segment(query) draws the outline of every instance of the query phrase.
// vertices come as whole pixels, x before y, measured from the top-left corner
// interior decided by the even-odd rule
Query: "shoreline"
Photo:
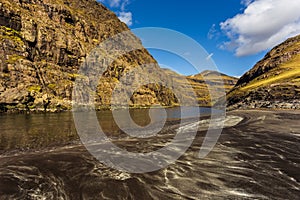
[[[236,127],[240,127],[244,125],[245,124],[249,124],[253,121],[261,120],[261,117],[267,115],[267,116],[284,114],[289,115],[300,115],[300,110],[281,110],[259,109],[242,109],[244,110],[238,109],[240,110],[227,111],[226,114],[228,116],[233,115],[238,116],[243,118],[244,119],[237,124],[228,128]],[[54,143],[47,146],[46,147],[22,149],[23,148],[17,149],[11,149],[3,150],[0,154],[0,158],[4,156],[5,157],[12,155],[27,154],[25,153],[45,152],[53,150],[57,148],[61,148],[73,146],[81,146],[81,143],[80,138],[77,138],[77,137],[72,140],[68,141],[64,143]],[[190,117],[183,119],[181,119],[183,123],[186,123],[197,120],[201,121],[202,120],[206,120],[211,118],[211,114],[205,114],[201,115],[199,119],[198,119],[194,117]],[[166,125],[171,125],[178,122],[179,119],[169,119]],[[53,113],[29,113],[32,114],[52,114],[67,113],[72,111],[63,111],[65,112]],[[9,115],[17,115],[21,113],[12,113],[10,114],[6,114]],[[0,116],[5,116],[5,114],[1,113],[0,112]],[[130,108],[133,109],[144,109],[142,108]],[[229,127],[225,127],[222,129],[226,129]]]
[[[47,109],[46,111],[42,110],[18,110],[12,109],[10,110],[4,111],[0,111],[0,115],[5,115],[24,114],[28,114],[26,115],[35,114],[53,114],[69,112],[73,112],[73,109],[63,110]],[[300,109],[294,108],[241,108],[233,109],[229,107],[226,107],[226,113],[230,112],[239,111],[299,111],[300,113]],[[151,107],[152,109],[156,109],[156,107],[146,106],[142,106],[140,107],[129,107],[129,110],[150,109]],[[100,108],[92,109],[97,112],[102,111],[111,111],[112,109],[108,107],[102,107],[104,108]],[[157,107],[157,109],[160,108],[168,109],[182,107],[178,105],[175,106],[165,106]],[[213,107],[209,106],[198,106],[201,108],[213,109]],[[115,108],[118,110],[119,109],[124,109],[124,107]],[[189,107],[189,106],[185,106],[185,107]],[[191,107],[195,107],[193,106],[191,106]]]
[[[33,109],[29,110],[21,109],[9,109],[5,111],[1,110],[0,111],[0,115],[11,114],[37,114],[58,113],[69,112],[73,112],[73,110],[71,109],[63,109],[59,110],[55,109],[47,109],[46,111],[42,109]],[[129,110],[137,109],[135,110],[142,109],[148,109],[152,108],[153,109],[163,108],[165,109],[182,107],[180,105],[164,106],[159,106],[154,105],[154,106],[128,106]],[[112,110],[111,106],[102,106],[104,107],[99,107],[91,110],[98,111],[110,111]],[[204,108],[213,108],[210,106],[199,106],[197,107]],[[114,109],[116,110],[121,109],[127,108],[125,107],[118,107]],[[186,107],[196,107],[194,106],[183,106]]]

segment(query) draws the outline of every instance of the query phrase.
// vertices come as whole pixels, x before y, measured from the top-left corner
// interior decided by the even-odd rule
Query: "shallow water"
[[[195,140],[187,152],[174,163],[165,168],[154,172],[138,174],[122,172],[108,167],[93,158],[80,143],[72,123],[72,115],[68,113],[25,116],[21,115],[12,115],[1,116],[2,131],[1,142],[2,154],[0,158],[0,199],[298,199],[300,195],[300,137],[299,112],[247,112],[231,112],[227,114],[228,127],[224,129],[219,141],[211,153],[205,159],[199,159],[198,154],[205,135],[205,128],[200,129]],[[109,119],[110,113],[98,115],[99,120],[102,116],[108,121],[103,120],[101,124],[111,135],[114,143],[132,152],[151,151],[162,147],[174,136],[175,132],[179,128],[177,110],[171,110],[170,119],[165,126],[161,134],[151,140],[130,138],[121,133]],[[145,125],[150,122],[146,110],[141,110],[132,115],[136,122]],[[192,118],[185,122],[187,136],[189,132],[188,127],[197,123],[205,127],[206,121]],[[22,144],[31,144],[31,150],[21,152],[13,149],[25,146]],[[237,120],[236,115],[245,119],[237,125],[230,122]],[[9,127],[16,127],[15,132],[9,131]],[[18,124],[13,121],[23,122]],[[43,128],[48,125],[48,130]]]
[[[68,144],[78,144],[79,140],[74,123],[72,112],[64,112],[62,113],[52,113],[30,114],[4,114],[0,115],[0,153],[8,152],[12,150],[17,151],[23,151],[52,147],[60,146]],[[102,111],[96,113],[100,124],[107,135],[118,137],[121,134],[119,129],[113,118],[111,111]],[[145,126],[150,123],[149,113],[147,109],[132,109],[130,112],[131,116],[135,123],[141,126]],[[177,120],[181,118],[181,113],[179,108],[171,108],[167,110],[168,120]],[[182,116],[182,118],[192,118],[193,116],[192,108],[186,108],[185,116]],[[206,108],[201,108],[201,115],[206,115],[210,113],[210,109]],[[160,121],[161,117],[158,115],[154,115],[153,121]]]

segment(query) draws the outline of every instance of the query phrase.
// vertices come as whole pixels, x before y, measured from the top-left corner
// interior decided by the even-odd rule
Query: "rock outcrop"
[[[0,39],[1,43],[0,50],[0,110],[70,110],[73,84],[78,74],[79,67],[92,49],[105,40],[119,33],[129,30],[127,26],[119,20],[115,14],[94,0],[1,0],[0,7]],[[159,70],[157,63],[145,48],[131,52],[117,59],[103,75],[103,80],[99,83],[97,103],[99,108],[109,106],[111,93],[123,72],[139,65],[154,63],[155,69]],[[171,105],[176,104],[177,100],[172,93],[163,87],[147,85],[135,93],[130,100],[130,104],[136,106],[145,106],[160,103],[164,105]],[[139,39],[135,38],[136,42],[140,43]]]
[[[229,109],[242,108],[263,108],[286,109],[300,109],[300,35],[297,36],[289,39],[274,48],[260,61],[249,71],[240,78],[234,88],[227,95]]]

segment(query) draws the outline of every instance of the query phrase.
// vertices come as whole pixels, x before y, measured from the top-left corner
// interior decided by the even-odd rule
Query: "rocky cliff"
[[[70,109],[73,83],[78,75],[78,68],[92,49],[104,40],[124,31],[129,31],[128,27],[117,18],[115,14],[94,0],[0,0],[0,39],[1,43],[0,50],[0,110],[59,110]],[[160,69],[153,58],[144,48],[129,53],[117,59],[103,75],[103,80],[99,83],[97,103],[99,107],[109,106],[112,90],[124,71],[142,64],[154,63],[156,69]],[[166,106],[176,104],[177,100],[174,95],[161,86],[155,85],[149,85],[142,88],[133,95],[130,101],[131,105],[139,106],[155,104],[159,102]],[[139,39],[135,38],[138,43]]]
[[[295,109],[300,109],[300,35],[289,39],[274,48],[260,61],[249,71],[242,76],[238,81],[235,87],[227,94],[228,104],[229,108],[272,108]]]
[[[116,15],[101,4],[93,0],[0,0],[0,7],[0,99],[0,112],[7,111],[27,111],[31,110],[46,111],[52,111],[67,110],[71,108],[72,94],[74,83],[81,75],[78,71],[91,52],[106,40],[120,33],[129,31],[128,27],[118,19]],[[208,89],[202,76],[210,76],[209,84],[221,87],[220,83],[216,83],[214,72],[205,72],[201,74],[189,77],[185,77],[169,70],[162,70],[152,56],[143,47],[123,55],[114,60],[102,75],[97,87],[94,100],[97,108],[109,108],[113,91],[123,75],[139,66],[152,63],[156,76],[163,78],[167,77],[168,81],[176,87],[177,93],[187,99],[191,99],[189,94],[191,87],[197,95],[199,106],[211,106],[211,102]],[[171,90],[159,84],[146,84],[137,89],[131,97],[126,97],[130,106],[135,107],[141,107],[159,104],[166,106],[172,106],[180,104],[178,98]],[[223,75],[226,90],[231,88],[236,80]],[[141,46],[140,40],[130,33],[131,43],[136,43]],[[141,74],[139,79],[144,79]],[[120,95],[120,100],[125,97]]]

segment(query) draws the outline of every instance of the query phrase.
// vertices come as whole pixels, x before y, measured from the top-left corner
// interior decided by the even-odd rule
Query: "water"
[[[78,144],[79,140],[74,123],[72,112],[64,112],[62,113],[53,113],[31,114],[17,114],[5,115],[7,114],[0,115],[0,153],[3,153],[11,151],[24,151],[65,145],[72,144]],[[96,113],[100,124],[106,134],[110,136],[115,136],[119,137],[121,133],[118,126],[115,122],[111,111],[102,111]],[[141,126],[147,126],[151,121],[149,115],[149,110],[145,109],[132,109],[130,112],[131,116],[135,123]],[[176,107],[167,109],[168,120],[178,120],[182,118],[193,118],[194,110],[199,108],[185,108],[185,116],[181,116],[180,108]],[[210,113],[210,109],[206,108],[201,108],[200,115],[206,115]],[[157,122],[161,120],[161,116],[157,115],[154,115],[153,121]]]
[[[24,151],[28,150],[37,149],[54,146],[75,142],[78,138],[75,127],[73,121],[71,113],[59,113],[57,114],[34,114],[30,115],[26,114],[2,115],[0,117],[1,126],[0,131],[0,152],[7,152],[11,150],[20,150]]]
[[[298,199],[300,195],[300,133],[300,112],[284,111],[271,112],[255,111],[240,111],[227,113],[227,125],[213,151],[205,159],[198,159],[198,153],[206,132],[205,127],[206,120],[200,121],[188,115],[185,117],[185,130],[188,134],[188,124],[192,126],[197,122],[201,127],[193,143],[186,153],[175,162],[167,167],[157,171],[139,174],[122,172],[106,166],[92,157],[80,143],[73,122],[72,113],[21,115],[0,115],[1,124],[0,135],[1,152],[0,159],[0,199],[162,199]],[[165,125],[160,135],[149,139],[138,139],[127,136],[118,129],[109,111],[98,113],[98,118],[105,131],[118,146],[133,152],[148,152],[162,147],[172,138],[179,127],[178,121],[180,117],[178,108],[168,109],[169,120]],[[131,115],[136,123],[142,126],[147,125],[150,121],[147,110],[132,110]],[[237,116],[245,119],[236,126]],[[157,120],[161,119],[157,115]]]

